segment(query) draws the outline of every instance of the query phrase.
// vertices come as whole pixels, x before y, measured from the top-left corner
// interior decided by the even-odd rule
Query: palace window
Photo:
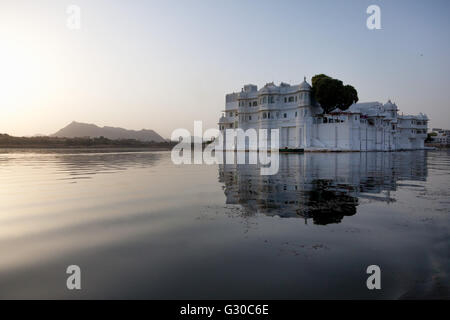
[[[249,116],[249,120],[252,120],[252,118],[253,117]]]
[[[297,112],[295,112],[295,117],[297,117]]]
[[[267,118],[267,114],[265,113],[263,113],[263,119],[266,119]]]
[[[254,101],[253,104],[253,106],[257,106],[257,101]]]
[[[289,102],[294,102],[294,97],[293,96],[289,97],[289,101],[288,99]]]
[[[287,103],[287,97],[284,97],[284,102]]]
[[[283,117],[286,118],[287,118],[287,113],[284,113]]]

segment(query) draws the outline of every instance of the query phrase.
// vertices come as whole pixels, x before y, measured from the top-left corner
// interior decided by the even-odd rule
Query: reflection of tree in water
[[[324,153],[297,155],[280,155],[280,166],[277,174],[270,176],[261,176],[258,165],[247,165],[229,164],[219,165],[219,181],[223,183],[227,204],[240,205],[241,209],[241,215],[246,217],[261,214],[269,216],[278,216],[282,218],[304,218],[306,222],[309,218],[316,224],[323,225],[342,222],[344,217],[355,215],[361,198],[370,201],[382,201],[388,203],[396,200],[390,196],[390,191],[396,191],[400,180],[406,180],[425,181],[427,174],[427,166],[425,153],[421,152],[389,153],[350,153],[328,154]]]
[[[224,183],[224,191],[227,197],[227,204],[234,205],[238,204],[241,206],[240,215],[245,218],[261,213],[268,216],[278,216],[282,218],[297,218],[312,219],[315,224],[323,225],[341,222],[344,216],[350,216],[355,214],[359,199],[352,195],[355,191],[355,187],[344,184],[335,184],[333,180],[325,179],[316,179],[301,185],[294,182],[290,183],[283,177],[278,176],[261,178],[248,169],[244,173],[234,168],[228,168],[219,172],[219,180]]]
[[[344,216],[351,216],[357,213],[356,207],[358,204],[358,199],[342,191],[336,190],[336,186],[334,186],[332,180],[314,180],[311,182],[312,190],[308,191],[307,201],[304,209],[307,215],[312,218],[315,224],[324,225],[332,223],[340,223]],[[352,189],[349,185],[346,189]]]

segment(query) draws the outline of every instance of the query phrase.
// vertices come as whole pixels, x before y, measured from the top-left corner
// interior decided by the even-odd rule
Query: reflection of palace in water
[[[424,181],[427,175],[426,158],[425,151],[388,153],[384,152],[354,153],[317,153],[295,154],[280,154],[279,170],[277,174],[269,176],[260,175],[259,165],[234,164],[224,164],[219,166],[219,181],[223,183],[226,197],[226,204],[238,204],[242,206],[245,215],[252,215],[256,213],[262,213],[269,216],[312,218],[315,224],[339,223],[346,216],[354,215],[360,199],[369,199],[375,201],[393,202],[390,192],[397,190],[400,180],[409,180]]]

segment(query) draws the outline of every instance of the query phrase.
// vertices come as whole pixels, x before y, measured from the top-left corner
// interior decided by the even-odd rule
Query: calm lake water
[[[436,151],[348,153],[316,153],[281,155],[279,173],[272,176],[261,176],[256,165],[173,165],[168,152],[36,151],[0,150],[0,298],[150,298],[154,299],[329,298],[450,298],[450,151]],[[73,264],[80,266],[82,273],[82,291],[69,291],[66,287],[66,267]],[[381,268],[381,290],[368,290],[366,268],[373,263]]]

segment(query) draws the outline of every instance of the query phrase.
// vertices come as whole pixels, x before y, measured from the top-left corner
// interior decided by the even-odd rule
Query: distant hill
[[[68,138],[83,137],[100,137],[102,136],[106,138],[115,140],[118,139],[135,139],[140,141],[144,141],[165,142],[166,140],[157,133],[152,130],[143,129],[139,131],[133,130],[129,130],[117,127],[100,127],[94,124],[80,123],[74,121],[71,123],[50,136],[57,137],[64,137]]]

